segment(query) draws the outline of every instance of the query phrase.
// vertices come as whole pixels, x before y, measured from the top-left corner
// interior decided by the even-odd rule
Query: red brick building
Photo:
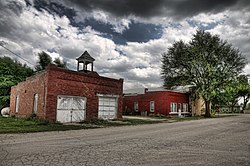
[[[182,115],[190,115],[189,102],[189,94],[184,92],[173,91],[161,89],[149,91],[145,88],[144,92],[135,92],[125,93],[124,98],[123,104],[124,106],[124,113],[131,113],[145,115],[151,115],[149,114],[159,115],[174,116],[178,115],[180,109],[181,116]]]
[[[54,65],[50,65],[43,71],[39,72],[35,75],[28,78],[23,82],[19,83],[17,86],[13,86],[11,89],[10,114],[19,117],[28,117],[32,115],[36,115],[36,117],[53,122],[59,121],[60,122],[78,122],[84,120],[95,119],[99,118],[104,119],[111,119],[122,118],[123,100],[123,79],[114,79],[100,76],[95,72],[93,70],[93,62],[94,60],[86,51],[82,56],[76,59],[78,60],[77,71],[74,71],[57,67]],[[91,63],[91,71],[87,70],[87,65]],[[82,62],[83,69],[79,70]]]

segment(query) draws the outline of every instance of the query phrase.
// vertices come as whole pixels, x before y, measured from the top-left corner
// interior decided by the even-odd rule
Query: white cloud
[[[233,45],[233,47],[239,48],[241,52],[245,55],[248,60],[249,64],[250,62],[250,37],[249,39],[250,33],[250,24],[249,20],[246,19],[250,17],[250,11],[240,12],[242,11],[233,11],[235,12],[230,11],[226,11],[225,14],[227,16],[223,24],[220,24],[213,29],[210,30],[211,33],[220,35],[220,37],[224,40],[226,40]],[[243,18],[243,13],[244,13],[244,17]]]
[[[96,10],[94,11],[89,13],[80,11],[77,12],[77,16],[75,17],[75,21],[78,22],[83,22],[87,19],[94,19],[94,20],[102,23],[111,25],[114,32],[120,33],[122,34],[124,30],[128,29],[131,22],[134,18],[133,16],[129,16],[128,18],[118,18],[113,16],[108,13],[101,10]],[[77,9],[80,10],[82,9]]]

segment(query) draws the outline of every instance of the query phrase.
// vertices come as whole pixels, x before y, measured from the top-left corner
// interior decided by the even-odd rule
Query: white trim
[[[169,114],[178,114],[178,112],[169,112]],[[181,112],[181,114],[190,114],[190,112]]]
[[[97,93],[96,95],[99,97],[107,97],[118,98],[119,96],[120,95],[107,94],[103,94]]]

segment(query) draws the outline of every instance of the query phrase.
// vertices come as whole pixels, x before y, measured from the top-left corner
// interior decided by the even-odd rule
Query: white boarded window
[[[19,94],[18,96],[17,94],[16,99],[15,112],[17,113],[19,109]]]
[[[134,102],[134,111],[137,112],[138,112],[138,102]]]
[[[155,104],[154,101],[150,101],[150,112],[154,112],[155,108]]]
[[[171,103],[170,110],[170,112],[177,112],[177,103]]]
[[[33,109],[33,113],[36,114],[37,113],[38,99],[38,94],[35,94],[34,97]]]
[[[118,101],[116,97],[100,96],[99,99],[98,117],[98,118],[103,119],[113,119],[117,118],[117,108],[118,104],[117,101]]]
[[[183,110],[182,108],[183,112],[188,112],[188,104],[187,103],[183,103]]]

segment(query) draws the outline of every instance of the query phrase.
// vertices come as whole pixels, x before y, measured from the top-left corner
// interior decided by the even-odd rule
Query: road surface
[[[98,129],[51,132],[20,134],[0,134],[0,165],[6,166],[11,165],[21,166],[36,165],[75,166],[73,165],[114,166],[144,165],[148,166],[169,165],[223,165],[228,166],[233,165],[246,166],[250,166],[250,114],[230,117],[189,121],[173,123],[167,123],[133,126],[114,127]]]

